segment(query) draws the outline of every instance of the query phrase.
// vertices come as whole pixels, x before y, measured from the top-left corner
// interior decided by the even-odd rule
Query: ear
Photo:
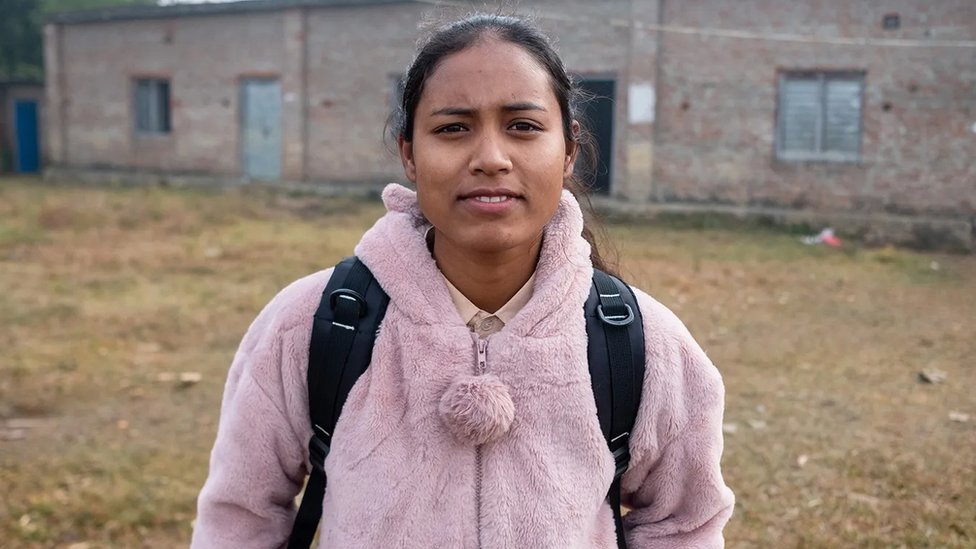
[[[397,140],[397,144],[400,157],[404,170],[405,175],[410,182],[416,183],[416,166],[414,160],[412,141],[408,141],[402,136],[398,136]]]
[[[578,121],[573,120],[571,126],[571,137],[566,140],[566,156],[564,160],[564,169],[563,178],[567,179],[573,176],[575,163],[579,149],[579,139],[581,127]]]

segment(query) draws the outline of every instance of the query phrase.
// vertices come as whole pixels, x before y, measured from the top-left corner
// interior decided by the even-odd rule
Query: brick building
[[[587,113],[604,157],[599,185],[612,197],[633,204],[693,205],[939,217],[971,224],[976,212],[976,4],[971,0],[890,0],[882,4],[855,0],[695,0],[524,0],[520,6],[556,37],[565,62],[599,98],[589,104]],[[411,57],[419,23],[431,12],[444,10],[428,1],[362,0],[255,0],[248,2],[102,10],[55,16],[45,28],[47,99],[47,161],[55,169],[102,170],[371,186],[403,177],[398,162],[383,144],[383,131],[398,78]]]

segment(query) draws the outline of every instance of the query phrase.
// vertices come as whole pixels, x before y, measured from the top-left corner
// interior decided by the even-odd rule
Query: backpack
[[[321,515],[326,483],[324,464],[331,442],[332,433],[349,391],[370,363],[374,342],[390,299],[358,257],[349,257],[337,264],[323,294],[313,322],[307,379],[310,414],[313,434],[309,442],[310,461],[313,466],[289,540],[288,549],[308,549],[313,540]],[[613,512],[619,549],[626,549],[620,506],[620,478],[629,466],[629,436],[637,414],[645,368],[643,325],[636,299],[630,287],[615,277],[594,268],[593,282],[584,310],[588,342],[587,355],[600,426],[615,461],[614,479],[607,496]]]

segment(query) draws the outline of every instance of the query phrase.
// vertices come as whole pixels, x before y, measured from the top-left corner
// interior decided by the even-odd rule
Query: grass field
[[[226,370],[241,335],[264,303],[290,280],[335,263],[382,211],[378,204],[342,199],[294,196],[253,189],[212,191],[151,188],[105,189],[44,185],[35,180],[0,180],[0,495],[0,548],[186,547],[191,531],[196,495],[205,477]],[[723,373],[727,387],[725,475],[738,497],[736,512],[726,531],[729,547],[976,547],[976,257],[925,254],[889,249],[803,247],[795,235],[751,228],[693,229],[656,224],[618,223],[608,228],[621,253],[624,276],[678,312]],[[942,383],[920,384],[917,372],[933,368],[946,373]]]

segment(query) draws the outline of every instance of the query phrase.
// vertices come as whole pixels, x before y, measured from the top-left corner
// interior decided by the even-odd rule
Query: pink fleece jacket
[[[600,430],[587,365],[585,321],[581,310],[592,282],[588,244],[580,237],[583,223],[578,203],[567,192],[546,230],[532,299],[507,325],[488,339],[485,366],[478,366],[477,338],[460,317],[424,241],[425,223],[412,190],[391,184],[382,195],[388,211],[364,236],[355,251],[392,299],[375,345],[372,364],[352,389],[339,420],[326,464],[328,483],[320,535],[320,548],[601,548],[616,548],[613,518],[605,497],[613,477],[613,460]],[[294,500],[309,469],[307,444],[310,434],[305,378],[312,316],[331,271],[325,270],[294,282],[271,301],[252,324],[234,358],[227,381],[209,476],[200,494],[192,548],[284,548],[295,514]],[[634,508],[624,519],[631,549],[723,547],[722,529],[732,513],[734,499],[720,472],[724,391],[720,375],[677,317],[653,298],[636,291],[644,322],[647,364],[640,410],[630,441],[631,463],[622,480],[625,502]]]

